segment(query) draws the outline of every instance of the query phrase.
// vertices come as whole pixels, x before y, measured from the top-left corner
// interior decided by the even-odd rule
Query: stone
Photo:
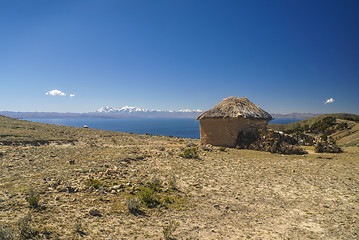
[[[124,187],[121,183],[120,185],[116,185],[112,187],[113,190],[117,190]]]
[[[62,185],[60,185],[55,189],[59,192],[67,192],[68,189],[66,189],[68,188]]]
[[[100,211],[98,209],[94,208],[93,208],[89,210],[89,214],[93,216],[101,216]]]

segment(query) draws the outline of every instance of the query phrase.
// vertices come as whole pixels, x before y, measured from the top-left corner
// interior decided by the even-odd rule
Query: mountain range
[[[120,108],[115,108],[106,106],[101,108],[94,112],[99,113],[141,113],[139,112],[146,113],[163,112],[167,112],[171,113],[176,112],[181,113],[199,113],[203,112],[203,111],[199,109],[195,110],[187,109],[183,109],[176,111],[171,110],[167,111],[161,110],[152,110],[141,108],[129,106],[125,106]]]
[[[117,108],[111,107],[106,106],[98,109],[92,112],[82,113],[70,113],[48,112],[20,112],[4,111],[0,111],[0,115],[16,118],[23,119],[55,118],[195,118],[203,111],[199,109],[193,110],[189,109],[173,110],[152,110],[131,106],[126,106]],[[275,113],[270,115],[275,119],[305,119],[321,115],[322,114],[310,113],[297,113],[283,114]]]

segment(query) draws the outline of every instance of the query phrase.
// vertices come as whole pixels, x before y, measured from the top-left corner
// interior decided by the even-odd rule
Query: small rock
[[[217,209],[220,209],[220,205],[218,204],[214,204],[213,207]]]
[[[67,186],[67,189],[68,193],[74,193],[75,192],[75,188],[71,186]]]
[[[116,194],[118,192],[115,190],[111,190],[111,194]]]
[[[215,232],[215,229],[211,229],[211,232]]]
[[[120,185],[116,185],[112,187],[113,190],[117,190],[124,187],[121,183]]]
[[[89,210],[89,214],[93,216],[101,216],[100,211],[98,209],[94,208],[93,208]]]
[[[61,185],[59,186],[55,189],[59,192],[66,192],[67,190],[67,188],[65,186]]]
[[[59,201],[60,199],[59,195],[58,197],[57,195],[55,198],[55,201]]]

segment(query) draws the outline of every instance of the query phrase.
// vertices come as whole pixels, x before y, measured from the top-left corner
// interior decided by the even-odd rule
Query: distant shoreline
[[[59,119],[63,118],[67,119],[74,118],[72,119],[81,118],[101,118],[105,119],[128,118],[153,118],[172,118],[176,119],[185,118],[196,118],[201,113],[197,112],[171,112],[167,111],[159,112],[140,112],[118,113],[99,113],[95,112],[83,113],[69,113],[47,112],[20,112],[4,111],[0,111],[0,115],[2,115],[14,118],[23,119]],[[270,115],[275,119],[305,119],[322,115],[317,113],[299,113],[281,114],[275,113]]]

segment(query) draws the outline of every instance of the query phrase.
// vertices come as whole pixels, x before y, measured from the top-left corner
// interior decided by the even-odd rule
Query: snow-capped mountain
[[[194,110],[188,109],[182,109],[177,111],[169,110],[171,111],[156,110],[152,110],[130,106],[126,106],[119,108],[115,108],[106,106],[101,108],[94,112],[99,113],[150,113],[161,112],[166,113],[164,112],[175,113],[199,113],[203,111],[199,109]]]
[[[183,109],[176,111],[179,112],[197,112],[199,113],[204,112],[200,109],[197,109],[193,110],[189,109]]]
[[[101,113],[108,113],[112,112],[123,113],[142,112],[150,112],[148,111],[150,110],[136,107],[125,106],[120,108],[114,108],[106,106],[107,107],[103,107],[97,110],[96,112]]]

